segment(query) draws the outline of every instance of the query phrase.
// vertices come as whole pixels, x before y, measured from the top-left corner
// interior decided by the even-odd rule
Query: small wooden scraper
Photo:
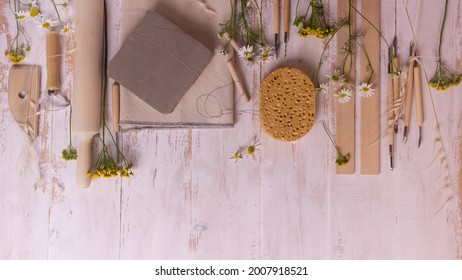
[[[10,109],[15,120],[32,138],[36,138],[38,134],[38,117],[41,74],[40,66],[32,65],[15,65],[10,68],[8,84],[8,100]]]

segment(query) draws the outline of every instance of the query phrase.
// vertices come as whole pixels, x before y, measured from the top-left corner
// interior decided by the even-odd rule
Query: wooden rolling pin
[[[74,56],[73,101],[73,122],[72,126],[74,135],[78,138],[78,154],[76,180],[79,187],[89,187],[91,179],[87,174],[91,167],[92,161],[92,155],[91,144],[92,138],[100,131],[101,101],[102,93],[103,43],[104,0],[80,0],[75,2],[75,38],[76,50]]]
[[[57,32],[51,31],[46,34],[46,55],[47,77],[47,81],[46,88],[49,93],[57,94],[60,89],[60,75],[61,55],[61,51],[60,34]]]

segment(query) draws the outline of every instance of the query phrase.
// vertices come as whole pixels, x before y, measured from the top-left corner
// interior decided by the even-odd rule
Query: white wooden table
[[[434,145],[435,139],[435,124],[428,92],[424,87],[425,125],[422,145],[419,149],[412,142],[405,145],[399,140],[395,171],[389,171],[388,146],[386,139],[386,49],[382,43],[381,123],[384,137],[381,146],[381,174],[377,176],[335,175],[335,155],[319,121],[305,137],[294,143],[283,143],[270,139],[261,131],[257,112],[237,115],[234,129],[198,130],[151,130],[126,132],[122,135],[124,152],[134,163],[135,178],[94,180],[90,189],[80,189],[75,184],[75,162],[66,163],[61,158],[61,150],[67,146],[69,111],[45,112],[40,116],[40,132],[36,145],[40,160],[40,181],[33,183],[18,175],[17,160],[23,148],[23,134],[14,121],[8,108],[7,89],[8,62],[5,56],[0,60],[0,259],[449,259],[462,258],[462,231],[460,213],[462,125],[461,86],[438,94],[432,91],[449,169],[450,185],[436,201],[438,189],[443,185]],[[292,26],[287,57],[262,68],[246,69],[238,65],[252,96],[251,104],[237,104],[236,110],[257,110],[259,81],[268,73],[281,66],[297,67],[312,76],[322,48],[320,40],[298,38]],[[408,7],[428,75],[433,75],[443,8],[443,1],[407,0]],[[462,71],[462,1],[451,0],[445,35],[445,60],[453,70]],[[405,66],[411,36],[402,3],[398,0],[398,37],[401,66]],[[246,160],[236,164],[228,160],[229,152],[255,138],[261,142],[261,157],[256,160]],[[394,1],[382,1],[382,32],[391,42],[394,32]],[[2,48],[6,46],[12,22],[6,0],[0,0],[0,24]],[[319,95],[317,120],[330,123],[334,122],[333,100]],[[120,0],[108,0],[109,8],[110,40],[117,41]],[[272,41],[272,0],[261,0],[267,39]],[[44,65],[44,35],[38,40],[26,63]],[[64,94],[70,95],[72,66],[66,56],[63,81]],[[333,19],[337,1],[324,1]],[[110,57],[114,55],[118,47],[112,43]],[[409,137],[416,140],[417,130],[412,129]],[[228,0],[213,0],[226,6]],[[330,51],[329,64],[336,54]]]

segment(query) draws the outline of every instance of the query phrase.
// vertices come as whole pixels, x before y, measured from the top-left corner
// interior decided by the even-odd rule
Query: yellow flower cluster
[[[316,37],[320,39],[323,39],[331,35],[335,32],[334,28],[329,27],[325,28],[317,27],[303,26],[302,25],[297,33],[304,38],[308,36],[312,36]]]
[[[134,176],[134,175],[131,169],[131,165],[127,164],[125,164],[121,167],[120,167],[116,165],[105,167],[92,168],[87,174],[87,176],[94,178],[108,178],[120,176],[121,177],[126,177],[126,178]]]
[[[120,156],[122,157],[123,163],[119,165],[112,157],[109,153],[106,146],[103,141],[103,146],[102,150],[95,165],[87,172],[87,176],[94,178],[109,178],[118,176],[127,178],[135,175],[132,171],[132,164],[130,164],[120,151],[118,151]],[[101,142],[103,140],[100,138]]]
[[[429,82],[430,86],[437,89],[437,90],[444,91],[453,86],[458,86],[460,83],[462,79],[462,75],[458,75],[454,74],[451,70],[444,65],[441,60],[438,60],[437,67],[437,69],[433,77]]]
[[[21,61],[25,59],[25,58],[24,54],[20,51],[10,51],[9,53],[7,52],[8,57],[12,63],[17,64],[21,62]]]

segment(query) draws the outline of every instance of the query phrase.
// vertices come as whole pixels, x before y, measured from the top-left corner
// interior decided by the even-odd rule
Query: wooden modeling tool
[[[38,134],[38,120],[39,98],[41,75],[40,66],[24,65],[15,65],[10,68],[8,79],[8,100],[10,109],[14,119],[18,124],[21,127],[25,130],[32,139],[36,138]]]
[[[115,133],[115,137],[117,149],[117,163],[120,163],[120,147],[119,143],[120,121],[120,87],[119,83],[115,82],[114,82],[112,86],[112,113],[113,129]]]
[[[280,0],[273,0],[273,11],[274,37],[274,44],[276,56],[276,59],[278,59],[279,51],[279,37],[280,17]]]
[[[238,91],[243,97],[245,101],[246,102],[250,101],[250,96],[245,89],[241,81],[241,79],[237,72],[233,62],[234,53],[224,50],[223,49],[222,53],[225,59],[228,68],[236,87],[237,87]],[[223,35],[223,38],[232,46],[235,51],[239,51],[239,47],[236,41],[232,38],[230,36],[226,31]]]
[[[59,94],[60,88],[60,79],[61,57],[62,53],[61,52],[60,36],[59,32],[50,31],[46,35],[46,55],[47,77],[47,81],[46,88],[49,94],[55,94],[53,95]]]
[[[243,97],[245,102],[249,102],[250,101],[250,97],[246,90],[244,88],[240,78],[235,68],[233,61],[233,57],[232,55],[224,54],[224,57],[229,70],[235,85],[237,87],[238,91]]]
[[[420,66],[418,64],[415,58],[417,55],[417,51],[414,42],[411,42],[410,49],[410,53],[408,75],[408,82],[406,86],[406,95],[405,100],[406,104],[405,117],[405,124],[403,138],[403,142],[406,143],[408,137],[410,122],[412,106],[413,92],[415,92],[416,104],[416,122],[419,129],[418,143],[418,147],[420,147],[422,139],[422,126],[424,121],[423,114],[423,103],[422,99]]]
[[[284,48],[284,57],[286,57],[287,53],[287,45],[289,40],[289,36],[290,18],[290,0],[284,0],[284,42],[285,43]]]
[[[416,109],[417,117],[416,119],[419,130],[418,143],[418,147],[419,149],[422,141],[422,126],[424,121],[423,114],[423,102],[422,98],[421,81],[420,67],[417,62],[418,61],[415,61],[414,66],[414,83],[416,98]],[[416,57],[417,56],[417,52],[415,52]]]
[[[394,94],[394,80],[393,67],[392,62],[390,66],[389,67],[387,85],[387,118],[389,147],[389,149],[390,169],[393,170],[394,166],[393,159],[395,135],[394,130],[393,124],[395,117],[394,110],[393,112]]]
[[[87,174],[91,167],[92,157],[91,143],[93,138],[100,130],[102,80],[103,58],[102,60],[103,48],[104,0],[80,0],[75,2],[75,38],[76,50],[74,56],[73,104],[73,132],[79,141],[76,179],[77,183],[80,187],[89,187],[91,179]]]

